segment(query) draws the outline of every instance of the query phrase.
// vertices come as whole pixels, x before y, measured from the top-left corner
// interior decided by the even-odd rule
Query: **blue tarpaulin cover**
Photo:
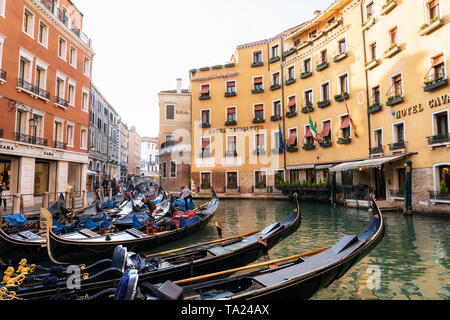
[[[4,215],[4,219],[6,219],[10,225],[14,226],[15,227],[20,227],[26,225],[27,221],[27,220],[23,214],[13,214],[15,215],[5,216]]]

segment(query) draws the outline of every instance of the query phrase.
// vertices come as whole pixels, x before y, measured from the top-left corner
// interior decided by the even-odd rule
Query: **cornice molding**
[[[209,80],[222,78],[226,78],[235,77],[239,75],[239,72],[226,72],[228,73],[213,74],[208,76],[196,78],[194,78],[190,81],[195,82],[204,81]]]

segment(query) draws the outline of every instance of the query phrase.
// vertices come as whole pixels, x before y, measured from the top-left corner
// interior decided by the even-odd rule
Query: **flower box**
[[[203,95],[199,97],[199,100],[207,100],[211,99],[211,96],[209,95]]]
[[[330,105],[331,103],[331,101],[329,100],[323,100],[325,101],[321,101],[317,103],[317,107],[320,108],[324,108]]]
[[[337,143],[340,144],[347,144],[351,143],[351,137],[347,137],[345,138],[338,138]]]
[[[321,71],[325,69],[329,66],[329,63],[328,62],[324,62],[319,64],[318,64],[316,68],[317,71]]]
[[[284,58],[287,57],[292,54],[296,51],[296,48],[294,47],[284,52],[283,55]]]
[[[333,61],[335,62],[335,63],[340,61],[346,58],[347,56],[347,52],[343,52],[338,54],[334,57]]]
[[[429,81],[425,82],[424,92],[429,92],[435,90],[448,84],[448,79],[441,78],[443,79],[438,79],[433,81]]]
[[[304,48],[308,46],[310,43],[309,41],[305,41],[301,43],[296,46],[297,49],[299,50]]]
[[[227,63],[229,64],[225,64],[224,67],[229,68],[230,67],[234,67],[235,65],[235,63]]]
[[[397,4],[397,0],[388,0],[387,3],[382,6],[382,8],[381,15],[385,15],[389,13]]]
[[[332,141],[330,140],[325,140],[320,142],[319,141],[319,146],[325,148],[325,147],[329,147],[332,146]]]
[[[336,20],[329,24],[327,24],[323,30],[324,33],[326,33],[330,31],[336,27],[343,21],[342,18],[340,18]]]
[[[264,123],[265,121],[265,119],[253,119],[252,122],[255,123]]]
[[[209,123],[201,123],[200,126],[202,128],[210,128],[211,126],[211,124]]]
[[[225,157],[237,157],[237,151],[228,151],[225,153]]]
[[[280,60],[280,57],[278,56],[276,57],[272,57],[269,61],[270,64],[276,62]]]
[[[237,121],[235,120],[229,120],[231,121],[226,121],[225,124],[225,126],[230,126],[237,125]]]
[[[372,155],[376,155],[383,154],[384,152],[384,147],[382,146],[376,146],[378,147],[374,147],[370,150],[370,154]]]
[[[312,71],[307,71],[309,72],[304,72],[300,75],[300,79],[304,79],[309,77],[312,76]]]
[[[375,103],[371,105],[368,108],[368,113],[370,114],[375,113],[381,110],[382,108],[382,104],[380,103]]]
[[[301,147],[305,150],[311,150],[315,149],[315,144],[306,144]]]
[[[227,97],[233,97],[237,95],[235,91],[231,92],[225,92],[224,96]]]
[[[442,25],[442,19],[436,17],[432,19],[429,24],[425,24],[421,26],[421,29],[419,33],[422,36],[430,34],[432,32]]]
[[[297,115],[297,112],[295,111],[289,111],[286,113],[286,117],[289,118],[293,117]]]
[[[266,151],[264,150],[254,150],[253,153],[253,155],[266,155]]]
[[[294,152],[298,151],[298,146],[287,146],[286,149],[287,152]]]
[[[212,69],[216,70],[219,69],[220,69],[224,66],[220,65],[215,65],[217,66],[213,66]]]
[[[277,121],[282,120],[282,117],[279,115],[274,115],[272,116],[271,117],[271,121]]]
[[[314,111],[314,109],[313,105],[307,105],[309,106],[305,106],[303,107],[301,112],[304,113],[308,113]]]
[[[376,18],[372,17],[364,23],[362,25],[362,30],[364,31],[370,29],[370,27],[372,27],[375,23],[375,19]]]
[[[379,61],[378,59],[374,59],[370,61],[365,64],[365,68],[366,70],[370,70],[374,68],[379,65]]]
[[[404,102],[404,97],[402,96],[397,95],[389,97],[387,102],[386,103],[387,106],[393,106]]]
[[[210,67],[203,67],[198,70],[202,71],[206,71],[210,70]]]
[[[289,85],[295,82],[297,80],[294,78],[290,78],[292,79],[288,79],[285,81],[285,85]]]
[[[263,93],[264,91],[264,89],[262,88],[260,89],[252,89],[252,94],[254,94]]]
[[[401,49],[399,45],[397,44],[392,44],[391,47],[386,50],[384,54],[384,58],[389,58],[393,56],[399,52],[400,52]]]
[[[264,65],[265,64],[261,61],[262,62],[253,62],[251,65],[251,67],[259,67]]]
[[[337,102],[341,102],[345,100],[349,99],[349,95],[348,93],[345,93],[341,94],[335,95],[335,101]]]
[[[281,85],[279,84],[275,84],[271,85],[270,89],[271,91],[276,90],[281,88]]]

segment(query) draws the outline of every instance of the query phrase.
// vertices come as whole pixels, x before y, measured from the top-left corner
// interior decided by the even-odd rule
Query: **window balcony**
[[[316,70],[320,72],[321,71],[327,68],[328,68],[329,64],[328,62],[323,62],[321,63],[316,66]]]
[[[384,53],[384,58],[390,58],[395,55],[402,50],[398,44],[392,44]]]
[[[294,145],[289,145],[291,146],[287,146],[286,149],[287,152],[297,152],[298,150],[298,146]]]
[[[0,70],[0,84],[4,84],[6,82],[7,78],[7,72],[5,70],[1,69]]]
[[[365,31],[371,28],[375,23],[375,18],[372,16],[370,19],[363,23],[362,24],[362,30]]]
[[[379,65],[379,59],[372,59],[372,60],[366,63],[365,66],[365,70],[370,70],[374,68]]]
[[[37,97],[42,99],[48,102],[50,99],[50,92],[47,91],[41,88],[37,87],[35,87],[34,90]]]
[[[302,148],[304,149],[302,150],[311,150],[315,149],[315,144],[313,143],[307,143],[309,144],[304,144]]]
[[[320,101],[317,103],[317,107],[320,108],[324,108],[330,105],[331,103],[331,101],[329,100],[323,100],[325,101]]]
[[[174,146],[177,142],[173,140],[168,140],[170,141],[163,142],[161,145],[161,150],[171,146]]]
[[[336,63],[346,58],[347,56],[347,52],[340,52],[342,53],[338,53],[334,58],[333,61]]]
[[[388,97],[386,104],[388,106],[394,106],[396,105],[404,102],[404,97],[400,95],[395,95]]]
[[[450,133],[446,133],[448,134],[440,134],[428,137],[427,138],[428,142],[428,146],[432,149],[435,147],[441,146],[445,146],[450,147]]]
[[[252,89],[252,94],[254,94],[263,93],[264,91],[264,89],[262,88],[256,88]]]
[[[294,47],[288,50],[283,53],[283,58],[285,58],[296,52],[296,48]]]
[[[342,94],[335,95],[335,101],[337,102],[341,102],[345,100],[349,99],[349,94],[345,92],[346,93],[340,93]]]
[[[436,78],[438,79],[432,79],[430,76],[430,80],[426,81],[425,83],[424,92],[430,92],[440,88],[448,85],[448,79],[444,77]]]
[[[275,84],[271,84],[270,89],[271,91],[276,90],[281,88],[281,87],[280,83],[273,83]]]
[[[261,118],[255,118],[251,121],[256,124],[257,123],[264,123],[265,121],[265,119]]]
[[[272,116],[271,117],[271,121],[278,121],[282,120],[282,116],[280,115],[274,115]]]
[[[302,107],[302,108],[301,112],[304,113],[308,113],[314,111],[314,108],[312,103],[310,103],[306,105]]]
[[[303,72],[300,76],[300,79],[304,79],[309,77],[312,76],[312,71],[307,71]]]
[[[53,148],[60,149],[66,149],[67,145],[68,144],[63,142],[57,141],[53,141]]]
[[[34,85],[33,85],[29,82],[23,79],[19,78],[17,80],[17,85],[16,89],[20,92],[21,91],[28,93],[31,95],[34,95]]]
[[[225,92],[224,97],[233,97],[237,95],[236,91],[232,91],[228,92],[229,91]]]
[[[253,62],[251,65],[252,68],[257,67],[263,66],[265,64],[261,61],[257,62]]]
[[[295,82],[297,80],[294,78],[290,78],[285,81],[285,85],[289,85]]]
[[[232,126],[237,125],[237,120],[228,120],[225,122],[225,126]]]
[[[391,10],[397,6],[397,0],[388,0],[387,3],[382,6],[382,8],[381,15],[385,15],[389,13]]]
[[[257,149],[253,151],[253,155],[266,155],[267,153],[265,149],[263,148],[257,148]]]
[[[200,128],[210,128],[211,126],[211,124],[209,123],[201,123],[200,126]]]
[[[338,144],[347,144],[351,143],[351,137],[339,137],[337,141]]]
[[[225,153],[225,157],[237,157],[237,151],[229,150],[231,151],[226,151]]]
[[[332,142],[331,138],[325,138],[324,140],[319,142],[319,146],[323,148],[330,147],[332,146]]]
[[[14,135],[15,141],[20,142],[32,144],[36,145],[47,146],[48,144],[48,140],[39,137],[26,135],[21,133],[15,132]]]
[[[207,100],[211,99],[211,97],[209,93],[207,94],[202,94],[199,98],[199,100]]]
[[[400,141],[390,144],[389,145],[389,150],[392,152],[401,152],[406,150],[406,141]]]
[[[431,33],[441,26],[443,25],[443,21],[437,16],[436,16],[428,23],[423,24],[420,28],[419,34],[422,36],[423,36],[427,35]]]
[[[378,146],[371,148],[370,153],[371,156],[383,155],[384,153],[384,147],[382,146]]]
[[[379,103],[374,103],[368,107],[368,111],[366,111],[370,114],[372,114],[382,110],[382,104],[378,102]]]
[[[295,111],[289,111],[286,113],[286,117],[289,118],[291,118],[297,115],[297,112]]]
[[[271,64],[276,62],[280,60],[281,59],[278,55],[277,57],[274,57],[270,58],[269,63]]]
[[[296,49],[299,50],[300,50],[308,46],[308,45],[312,43],[312,42],[307,41],[303,41],[302,43],[297,44]]]
[[[54,99],[54,105],[55,105],[62,108],[67,109],[68,105],[68,101],[58,96],[55,96]]]
[[[341,18],[335,20],[331,23],[328,23],[323,30],[323,32],[327,33],[328,32],[335,28],[341,23],[342,23],[343,19]]]

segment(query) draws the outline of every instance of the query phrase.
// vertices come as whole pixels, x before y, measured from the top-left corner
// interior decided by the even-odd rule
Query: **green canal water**
[[[450,300],[450,219],[445,217],[432,217],[421,215],[408,217],[398,213],[385,213],[386,232],[383,240],[373,251],[338,280],[312,298],[316,300],[342,300],[365,299],[398,300]],[[270,250],[270,258],[276,259],[332,245],[345,235],[358,233],[370,222],[370,213],[365,209],[339,207],[333,208],[327,204],[304,202],[299,205],[303,215],[302,225],[295,233]],[[294,208],[294,203],[289,201],[243,200],[221,200],[212,222],[204,229],[197,233],[179,241],[158,248],[159,251],[211,240],[218,239],[214,225],[216,221],[222,226],[224,238],[261,229],[288,216]],[[379,275],[377,282],[373,282],[374,275]],[[257,262],[263,262],[262,258]]]

